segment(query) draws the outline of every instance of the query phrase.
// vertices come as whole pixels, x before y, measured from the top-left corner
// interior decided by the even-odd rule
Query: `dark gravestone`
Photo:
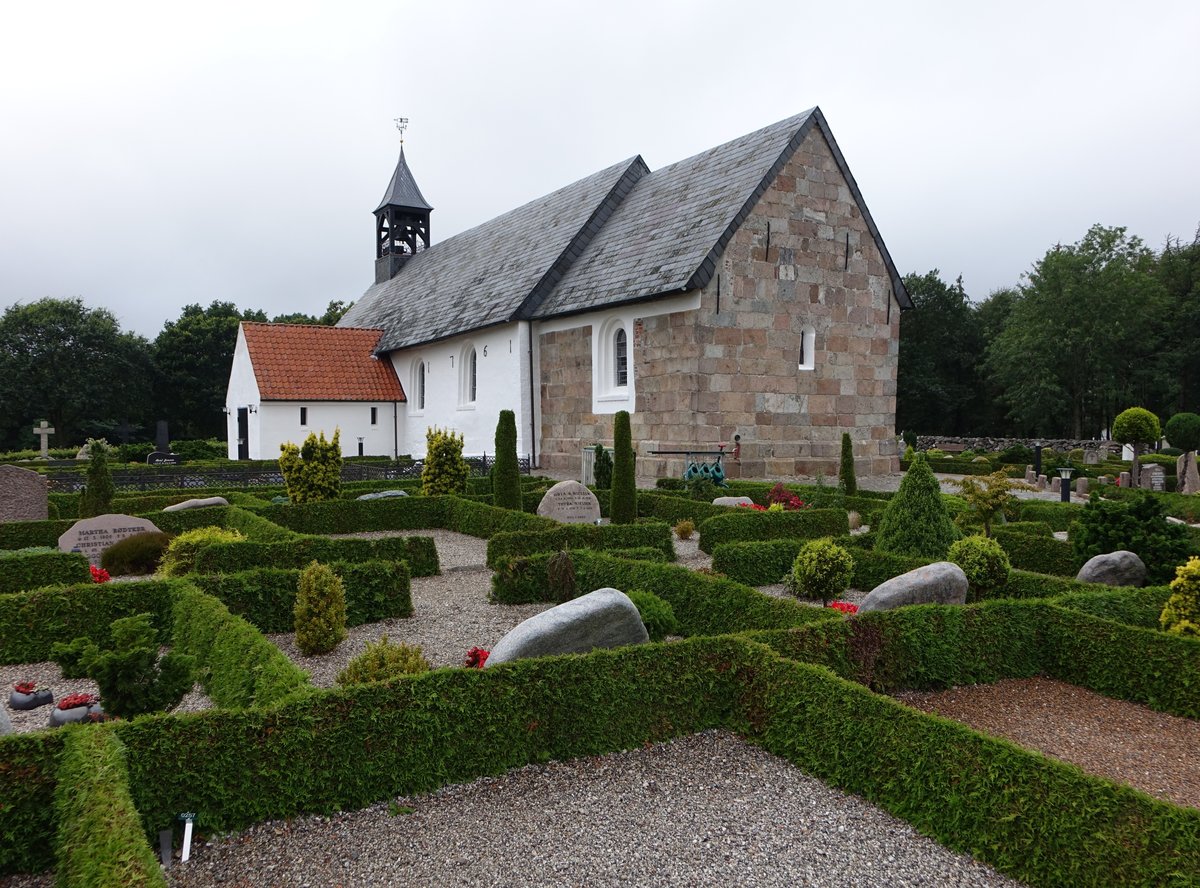
[[[148,455],[146,462],[149,465],[180,465],[183,461],[179,455],[172,453],[159,451],[155,451]]]
[[[159,420],[156,424],[156,450],[163,452],[168,452],[170,442],[168,428],[168,422],[164,420]]]
[[[0,465],[0,521],[46,520],[48,516],[48,488],[46,479],[38,473],[31,470],[9,465]]]

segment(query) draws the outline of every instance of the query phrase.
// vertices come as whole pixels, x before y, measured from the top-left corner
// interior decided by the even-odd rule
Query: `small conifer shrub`
[[[522,510],[523,504],[517,452],[517,431],[514,411],[510,410],[501,410],[495,434],[495,464],[492,471],[493,503],[497,506],[518,511]]]
[[[110,449],[105,439],[87,439],[89,454],[86,485],[81,495],[79,514],[81,518],[92,517],[109,513],[115,491],[108,462]]]
[[[890,499],[879,520],[874,547],[876,551],[934,559],[943,559],[952,543],[959,537],[941,494],[939,484],[922,453],[917,453],[900,485],[898,492]]]
[[[193,571],[197,554],[208,546],[218,543],[235,542],[246,539],[241,533],[235,530],[211,526],[192,529],[172,539],[159,565],[159,573],[163,576],[181,576]]]
[[[824,605],[835,599],[848,588],[854,571],[854,560],[848,551],[827,537],[807,542],[797,554],[790,572],[785,578],[785,585],[792,594],[806,599],[820,600]]]
[[[652,642],[660,642],[670,635],[678,635],[680,631],[679,623],[669,602],[652,593],[632,589],[627,594],[638,610],[643,623]]]
[[[346,636],[346,613],[345,592],[342,580],[327,566],[314,561],[301,572],[297,597],[294,608],[294,613],[297,647],[306,655],[323,654],[334,650]]]
[[[470,468],[463,455],[464,439],[463,434],[431,427],[427,431],[427,450],[421,474],[422,492],[427,496],[446,494],[462,494],[466,492],[467,480],[470,474]]]
[[[102,649],[89,639],[81,637],[66,645],[58,643],[53,646],[52,655],[62,668],[65,677],[90,677],[96,681],[107,713],[125,718],[173,708],[193,685],[194,660],[191,656],[175,653],[159,654],[159,643],[149,612],[112,621],[111,627],[112,647]]]
[[[403,643],[393,644],[385,633],[375,642],[368,641],[363,652],[353,657],[337,675],[336,682],[340,685],[355,685],[389,680],[398,676],[418,674],[431,670],[431,666],[423,655],[420,647]]]
[[[1160,624],[1163,630],[1169,633],[1183,636],[1200,638],[1200,557],[1191,557],[1186,564],[1179,566],[1176,570],[1176,577],[1170,584],[1171,594],[1166,603],[1160,617]]]
[[[1008,557],[997,541],[989,537],[974,535],[958,540],[951,545],[947,558],[963,569],[968,581],[968,601],[976,601],[995,597],[1007,583],[1011,567]]]
[[[153,574],[157,569],[171,541],[171,536],[160,531],[147,531],[126,538],[105,549],[101,556],[101,566],[112,575],[120,576]]]
[[[849,433],[842,433],[839,478],[839,483],[848,495],[857,495],[857,483],[855,473],[852,442]]]
[[[322,430],[319,437],[315,433],[311,433],[300,448],[290,442],[281,444],[280,468],[291,504],[333,500],[340,498],[342,459],[340,444],[340,429],[335,429],[332,440],[327,441]]]
[[[611,488],[613,471],[613,459],[607,448],[601,443],[597,443],[594,449],[593,471],[596,489],[606,490]]]
[[[614,461],[610,508],[610,519],[612,524],[631,524],[637,520],[637,497],[634,458],[631,435],[630,418],[628,411],[618,411],[614,417]]]

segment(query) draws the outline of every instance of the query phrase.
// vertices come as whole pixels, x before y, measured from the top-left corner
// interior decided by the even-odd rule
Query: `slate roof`
[[[721,251],[800,144],[817,127],[825,137],[883,257],[900,308],[912,308],[912,303],[819,108],[812,109],[651,173],[640,157],[627,160],[416,254],[392,280],[372,286],[342,319],[343,324],[384,328],[378,349],[384,351],[425,343],[517,319],[549,318],[701,288],[712,278]]]
[[[389,205],[405,208],[410,208],[422,210],[430,210],[434,209],[426,202],[407,164],[402,146],[398,162],[381,203],[374,212],[378,212]]]
[[[242,327],[262,401],[405,401],[406,397],[390,361],[371,358],[383,331],[378,329],[242,322]]]

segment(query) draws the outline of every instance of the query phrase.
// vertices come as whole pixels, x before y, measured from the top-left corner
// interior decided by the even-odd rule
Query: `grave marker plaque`
[[[146,462],[149,465],[180,465],[183,461],[180,455],[168,452],[155,451],[148,455]]]
[[[92,565],[99,566],[101,553],[108,547],[133,535],[150,531],[156,532],[160,529],[147,519],[119,514],[108,514],[78,521],[58,538],[58,549],[65,552],[79,551],[86,556]]]
[[[565,523],[595,524],[600,520],[601,514],[599,503],[596,497],[588,488],[576,481],[568,480],[557,483],[546,492],[538,507],[537,514]]]

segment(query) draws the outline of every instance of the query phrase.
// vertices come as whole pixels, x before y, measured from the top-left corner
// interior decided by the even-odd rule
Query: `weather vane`
[[[409,118],[400,117],[393,120],[401,136],[401,142],[403,145],[405,131],[409,123]]]

